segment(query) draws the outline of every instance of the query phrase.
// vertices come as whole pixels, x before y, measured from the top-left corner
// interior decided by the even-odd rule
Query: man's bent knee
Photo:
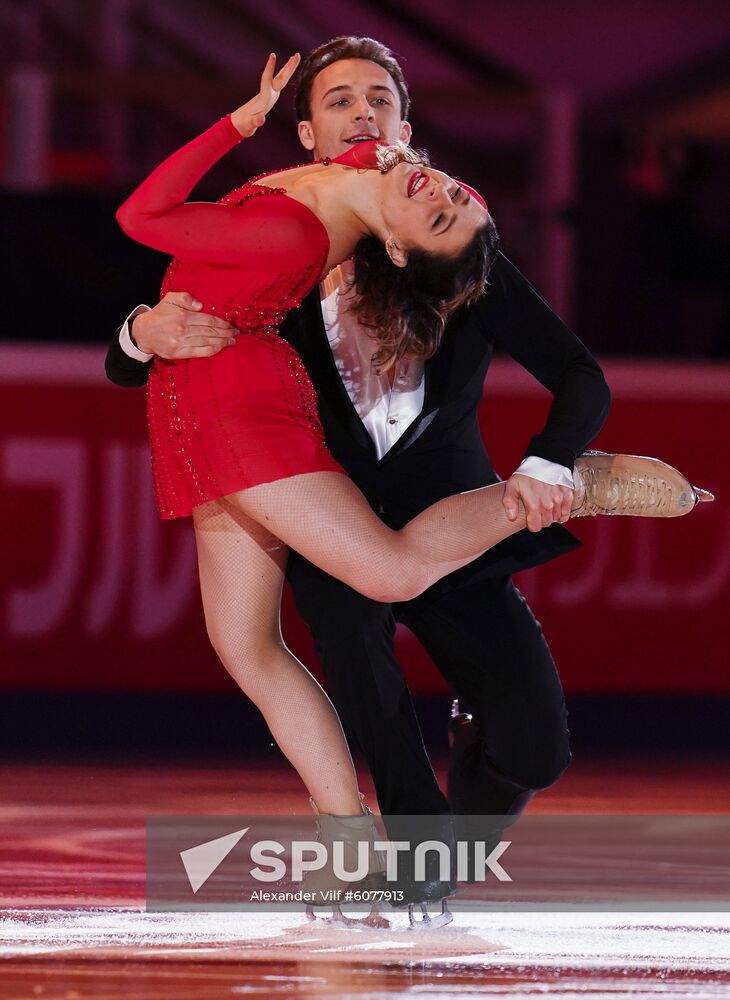
[[[527,788],[537,791],[545,790],[557,782],[568,768],[572,760],[570,750],[566,749],[565,753],[548,760],[536,761],[507,769],[506,771],[512,779]]]

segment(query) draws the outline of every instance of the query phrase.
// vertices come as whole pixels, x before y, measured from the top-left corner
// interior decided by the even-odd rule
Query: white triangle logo
[[[208,879],[250,828],[243,829],[180,852],[180,856],[194,894]]]

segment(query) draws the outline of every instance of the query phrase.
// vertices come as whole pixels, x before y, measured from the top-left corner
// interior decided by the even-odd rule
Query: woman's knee
[[[307,573],[298,571],[290,575],[289,580],[298,611],[313,633],[331,638],[334,643],[341,636],[347,639],[355,629],[364,627],[374,632],[387,627],[387,623],[392,616],[389,602],[381,602],[370,597],[344,582],[327,574],[322,570],[307,565]]]
[[[418,563],[410,564],[406,562],[383,573],[379,571],[375,580],[370,585],[363,581],[360,586],[367,586],[368,590],[367,594],[372,600],[389,604],[406,602],[414,599],[422,594],[434,581],[426,567]]]
[[[208,636],[214,650],[225,667],[240,683],[249,678],[253,680],[258,672],[264,671],[266,664],[271,662],[273,657],[280,653],[283,641],[267,635],[256,635],[255,631],[243,624],[238,628],[222,627],[217,623],[209,623],[207,627]]]

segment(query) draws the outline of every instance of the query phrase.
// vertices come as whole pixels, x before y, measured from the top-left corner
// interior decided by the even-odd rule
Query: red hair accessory
[[[487,212],[488,210],[488,206],[485,200],[477,190],[473,188],[469,185],[463,182],[458,182],[460,186],[470,193]]]

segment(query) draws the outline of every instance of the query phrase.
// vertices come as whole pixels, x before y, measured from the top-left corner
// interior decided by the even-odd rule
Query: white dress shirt
[[[349,308],[353,295],[351,261],[332,269],[320,286],[324,325],[338,371],[354,407],[372,439],[379,460],[389,451],[423,410],[425,384],[424,363],[421,359],[404,359],[396,363],[392,372],[392,384],[388,373],[379,375],[371,359],[376,346],[372,334],[360,325]],[[548,484],[574,488],[573,474],[570,469],[536,456],[527,456],[515,472]],[[153,356],[140,351],[132,341],[128,322],[149,308],[143,304],[136,307],[125,320],[119,334],[120,344],[124,353],[138,361],[148,362]]]
[[[130,333],[130,322],[139,315],[144,312],[149,311],[150,308],[144,304],[140,304],[133,310],[126,319],[120,330],[119,337],[120,345],[125,354],[137,361],[146,362],[150,361],[154,356],[141,351],[133,342]]]
[[[348,262],[335,268],[329,273],[320,287],[324,325],[338,371],[355,409],[373,441],[379,460],[388,452],[422,411],[425,391],[424,364],[423,359],[403,359],[395,364],[390,373],[380,374],[371,359],[377,345],[370,331],[360,325],[350,307],[354,298],[352,279],[352,264]]]

